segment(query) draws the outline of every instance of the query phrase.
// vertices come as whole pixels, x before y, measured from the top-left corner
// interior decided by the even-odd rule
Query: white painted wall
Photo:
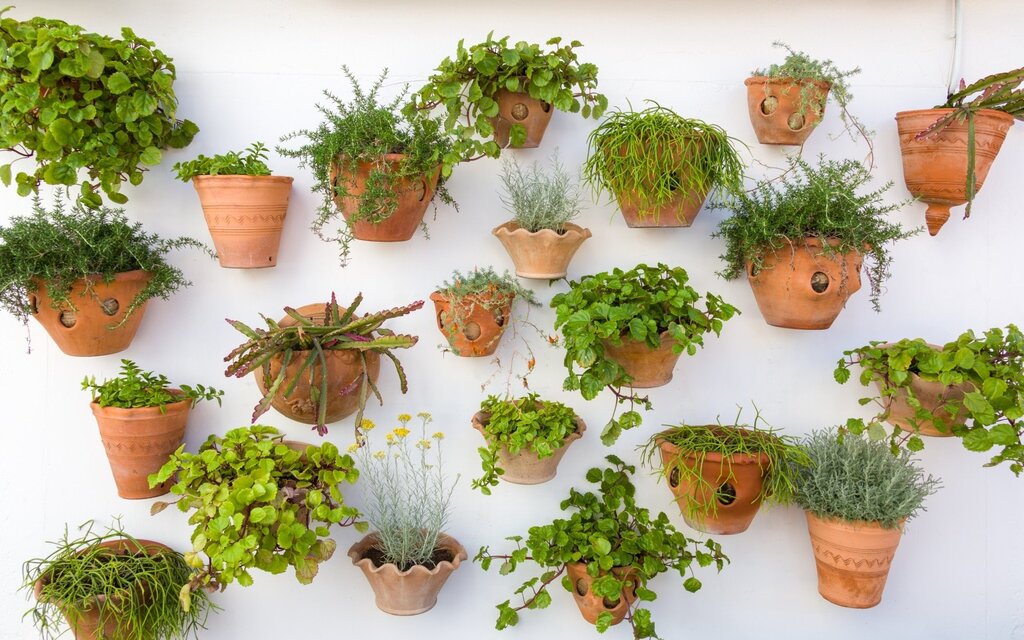
[[[684,114],[716,122],[750,145],[756,159],[778,166],[781,151],[757,145],[748,121],[743,81],[751,69],[781,57],[769,44],[775,39],[864,72],[853,81],[855,111],[877,134],[878,180],[897,182],[891,198],[905,198],[893,116],[897,110],[930,107],[944,98],[951,54],[952,2],[937,0],[834,2],[720,0],[712,3],[671,1],[466,3],[454,0],[377,2],[236,0],[161,2],[34,0],[21,3],[13,16],[54,16],[112,35],[127,24],[176,59],[181,113],[203,128],[189,150],[173,153],[130,194],[129,215],[159,233],[209,238],[193,188],[173,180],[169,166],[178,160],[239,147],[317,123],[314,104],[323,89],[348,90],[338,68],[346,62],[367,82],[386,64],[397,81],[421,82],[461,37],[475,43],[491,30],[538,42],[556,34],[585,42],[582,57],[600,66],[600,86],[615,106],[652,98]],[[756,402],[771,423],[795,435],[861,415],[858,386],[837,386],[830,373],[842,350],[872,340],[918,336],[941,343],[964,331],[1024,321],[1020,259],[1019,177],[1024,161],[1024,125],[1011,132],[967,223],[954,216],[938,237],[919,236],[895,248],[894,274],[877,315],[862,290],[827,333],[774,329],[763,323],[747,284],[717,278],[722,242],[708,238],[722,213],[704,211],[690,230],[627,230],[613,204],[589,204],[581,220],[595,232],[574,261],[571,276],[658,260],[685,266],[698,289],[718,292],[745,312],[697,356],[680,361],[672,386],[651,392],[655,407],[643,429],[627,433],[612,450],[626,457],[663,422],[731,417],[737,406]],[[981,469],[986,456],[968,453],[955,442],[929,442],[922,462],[946,483],[901,543],[882,604],[868,611],[844,610],[819,598],[803,516],[795,507],[762,512],[746,534],[720,539],[733,562],[721,575],[703,574],[705,589],[690,596],[668,575],[655,580],[654,618],[664,638],[1024,638],[1023,485],[1007,469]],[[213,384],[228,390],[223,409],[203,405],[193,414],[187,438],[190,445],[245,423],[258,396],[253,380],[224,379],[221,358],[240,341],[223,317],[257,321],[257,314],[324,299],[333,289],[342,301],[363,290],[368,308],[384,308],[423,298],[454,268],[511,264],[490,229],[510,217],[499,207],[495,161],[481,161],[458,169],[450,185],[462,211],[440,210],[428,239],[390,246],[356,245],[352,267],[338,268],[332,248],[307,231],[316,202],[309,173],[274,155],[275,172],[297,178],[277,269],[230,271],[189,253],[172,257],[196,284],[169,302],[153,301],[131,349],[123,354],[180,382]],[[0,317],[0,356],[7,439],[0,496],[0,638],[34,638],[30,624],[19,619],[27,604],[16,592],[22,560],[49,551],[43,541],[57,537],[65,524],[120,515],[135,534],[187,548],[190,529],[174,510],[150,518],[149,503],[119,500],[79,381],[85,374],[111,375],[121,356],[77,360],[61,354],[36,324],[32,325],[33,354],[26,355],[23,327]],[[527,575],[502,577],[469,563],[453,576],[432,613],[404,620],[377,612],[370,588],[344,554],[358,533],[338,531],[339,552],[310,587],[299,586],[291,575],[258,575],[253,588],[233,588],[216,598],[225,611],[211,620],[203,639],[231,640],[313,635],[470,639],[592,637],[568,594],[559,590],[550,609],[527,613],[518,627],[500,634],[493,630],[494,605],[506,599]],[[469,491],[481,438],[468,425],[492,363],[442,356],[429,310],[392,324],[422,337],[418,347],[401,355],[411,376],[411,393],[400,398],[392,371],[381,376],[388,404],[369,413],[380,424],[402,411],[430,410],[446,432],[450,472],[462,474],[451,532],[472,552],[558,515],[558,502],[607,452],[596,436],[612,405],[608,396],[592,402],[561,392],[561,352],[533,340],[539,362],[532,387],[575,408],[594,430],[568,452],[555,481],[535,488],[503,485],[489,498]],[[1013,0],[965,0],[963,76],[972,79],[1021,64],[1023,15]],[[519,152],[522,159],[545,159],[556,146],[570,167],[582,163],[591,122],[558,113],[540,150]],[[841,127],[832,107],[806,152],[861,158],[863,149],[847,139],[829,140]],[[666,511],[684,528],[666,488],[644,473],[637,479],[643,503]],[[29,211],[29,202],[4,189],[0,220]],[[905,225],[923,225],[924,205],[911,205],[893,216]],[[271,413],[265,419],[296,437],[310,437],[307,429]],[[337,423],[328,437],[342,446],[350,441],[350,428]],[[528,282],[545,301],[565,286]],[[541,308],[530,319],[550,329],[553,315]],[[608,637],[628,637],[621,627]]]

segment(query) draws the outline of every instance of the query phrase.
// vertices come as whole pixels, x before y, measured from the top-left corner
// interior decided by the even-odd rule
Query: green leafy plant
[[[347,264],[353,225],[360,221],[378,223],[386,221],[397,209],[404,182],[432,177],[452,147],[452,142],[443,129],[439,119],[405,117],[398,111],[408,92],[408,85],[388,104],[379,103],[378,94],[386,79],[388,70],[384,69],[368,91],[364,91],[351,71],[343,66],[343,70],[352,86],[353,98],[348,103],[325,89],[328,105],[316,105],[324,120],[314,129],[302,129],[281,137],[282,142],[304,138],[304,143],[295,148],[277,147],[278,154],[300,160],[298,166],[311,169],[315,181],[310,190],[323,196],[311,229],[324,241],[340,243],[342,265]],[[365,188],[358,193],[352,193],[344,176],[354,175],[363,164],[369,166]],[[346,211],[338,232],[330,233],[327,227],[336,221],[341,212],[337,203],[350,197],[358,203],[353,211]],[[449,171],[443,175],[434,193],[443,203],[457,207],[444,183]],[[394,154],[402,154],[397,161],[387,161]]]
[[[552,456],[577,429],[576,414],[572,409],[561,403],[550,401],[541,401],[537,393],[530,393],[523,397],[503,399],[493,395],[489,396],[481,403],[480,411],[486,413],[486,420],[483,424],[487,447],[478,448],[484,474],[478,479],[473,480],[471,486],[486,495],[491,495],[490,487],[499,485],[499,476],[505,474],[499,463],[498,453],[504,446],[512,456],[526,449],[541,459]]]
[[[916,465],[909,451],[904,450],[894,457],[884,443],[855,436],[838,434],[833,430],[814,431],[803,443],[812,464],[799,468],[794,500],[799,506],[821,518],[875,522],[884,528],[894,529],[911,519],[922,509],[925,498],[937,490],[939,482]]]
[[[343,393],[358,390],[359,408],[354,424],[360,425],[367,397],[370,392],[383,404],[381,394],[367,373],[366,353],[371,350],[392,360],[399,378],[400,389],[403,394],[409,389],[403,366],[391,350],[410,348],[419,340],[416,336],[397,334],[381,325],[388,320],[406,315],[423,307],[423,301],[383,311],[359,315],[355,314],[363,298],[360,292],[347,308],[341,309],[333,292],[330,302],[325,305],[323,319],[310,319],[289,306],[283,310],[295,323],[285,327],[263,315],[268,329],[253,329],[242,322],[228,319],[228,323],[248,339],[224,358],[229,364],[224,375],[241,378],[257,370],[261,371],[267,392],[255,408],[252,418],[253,423],[270,408],[273,400],[279,393],[286,398],[294,391],[299,381],[305,377],[312,381],[319,375],[320,385],[310,385],[310,401],[316,408],[317,421],[314,427],[321,436],[327,432],[326,422],[328,383],[326,352],[347,350],[357,352],[362,362],[362,372]],[[272,358],[281,358],[281,369],[275,377],[270,374]],[[288,380],[288,366],[293,360],[302,364]]]
[[[459,41],[455,57],[446,57],[423,87],[413,94],[403,112],[419,117],[440,107],[446,115],[444,126],[456,142],[445,154],[442,172],[446,177],[457,163],[484,157],[499,157],[501,150],[497,142],[490,140],[495,130],[493,119],[498,116],[499,106],[495,99],[500,90],[523,93],[563,111],[581,114],[585,118],[600,118],[607,108],[607,97],[596,92],[598,68],[590,63],[580,63],[575,49],[584,45],[575,40],[565,45],[560,37],[550,38],[546,44],[552,49],[522,41],[510,44],[509,35],[495,40],[491,31],[485,41],[466,48],[463,39]],[[508,134],[511,146],[522,145],[527,132],[521,123],[513,123]]]
[[[614,455],[605,457],[611,465],[604,469],[593,467],[586,474],[587,481],[599,486],[597,494],[570,489],[569,497],[561,503],[561,510],[573,512],[567,519],[557,519],[546,525],[531,527],[525,540],[520,536],[509,537],[517,548],[508,555],[492,554],[487,546],[481,548],[475,559],[486,571],[494,560],[499,561],[501,575],[513,572],[523,563],[532,562],[544,570],[541,576],[528,579],[515,593],[523,599],[523,605],[513,607],[510,600],[499,604],[496,628],[501,630],[518,623],[520,610],[545,608],[552,602],[548,587],[559,577],[564,588],[571,593],[576,587],[565,573],[568,563],[584,563],[592,581],[591,592],[609,602],[620,600],[629,591],[635,591],[638,602],[632,603],[626,617],[632,627],[634,638],[657,638],[650,612],[637,603],[654,601],[656,595],[648,583],[658,575],[670,571],[680,574],[686,591],[695,592],[703,585],[694,573],[694,564],[704,568],[714,564],[720,571],[728,560],[718,543],[711,539],[701,542],[689,539],[674,527],[665,513],[655,515],[635,502],[635,488],[630,478],[636,469]],[[598,615],[596,627],[602,633],[614,622],[610,611]]]
[[[490,266],[482,268],[476,268],[465,274],[455,269],[449,278],[436,288],[436,293],[449,303],[451,321],[444,331],[450,340],[463,333],[468,315],[478,306],[492,311],[504,308],[510,301],[521,300],[532,306],[540,306],[532,291],[522,286],[507,270],[501,276]]]
[[[184,556],[191,571],[181,583],[181,601],[184,608],[207,587],[223,589],[236,580],[241,586],[251,586],[253,569],[279,574],[293,566],[298,582],[308,585],[317,575],[320,563],[332,558],[337,543],[329,538],[331,525],[350,526],[365,532],[365,523],[358,522],[358,510],[346,504],[338,485],[356,482],[359,474],[351,457],[327,441],[318,446],[288,443],[274,427],[255,425],[229,430],[225,436],[210,435],[195,455],[179,448],[157,474],[149,476],[150,487],[176,477],[170,492],[180,497],[173,503],[155,502],[151,510],[154,515],[174,503],[181,512],[190,513],[188,523],[195,526],[191,538],[193,549]]]
[[[985,466],[993,466],[1007,462],[1011,471],[1019,477],[1024,469],[1024,334],[1012,323],[1004,329],[994,327],[979,336],[969,330],[937,350],[921,339],[904,339],[891,344],[874,341],[865,346],[845,351],[834,372],[835,379],[842,384],[850,378],[852,365],[863,367],[859,379],[865,387],[873,381],[879,385],[879,395],[860,399],[861,404],[876,403],[882,410],[870,420],[850,419],[845,428],[855,434],[866,432],[874,440],[886,439],[886,431],[882,424],[894,396],[905,396],[907,404],[915,411],[911,421],[914,426],[928,425],[943,433],[951,433],[961,439],[964,447],[971,451],[984,452],[996,447],[1002,447]],[[924,406],[912,387],[912,375],[919,376],[922,380],[966,387],[966,392],[962,400],[950,395],[937,407]],[[895,426],[888,440],[895,455],[903,444],[913,452],[924,448],[924,442],[916,433],[904,432]],[[966,420],[959,419],[965,409]]]
[[[180,385],[180,389],[172,389],[166,376],[142,370],[132,360],[122,359],[120,373],[117,377],[97,383],[94,376],[86,376],[82,383],[82,389],[90,391],[94,402],[103,407],[134,408],[159,407],[163,410],[164,405],[188,399],[193,407],[201,400],[216,400],[219,406],[224,392],[198,383],[196,386]]]
[[[233,151],[208,157],[201,154],[193,160],[176,163],[173,168],[177,178],[183,182],[187,182],[196,176],[237,175],[248,176],[266,176],[272,174],[266,163],[267,157],[266,146],[261,142],[254,142],[244,151]]]
[[[600,438],[607,445],[612,444],[623,431],[641,425],[641,415],[635,409],[637,404],[649,411],[652,406],[649,399],[634,392],[624,393],[622,387],[628,386],[632,380],[621,365],[607,357],[606,344],[621,345],[624,339],[644,342],[653,350],[660,345],[661,335],[667,332],[674,353],[694,355],[703,344],[706,332],[720,335],[723,324],[740,311],[712,293],[704,293],[704,310],[696,306],[702,297],[689,283],[689,277],[685,269],[660,263],[653,267],[641,263],[629,271],[617,269],[588,276],[569,283],[570,291],[555,295],[549,305],[556,310],[555,329],[562,329],[562,343],[566,351],[564,364],[568,372],[563,384],[566,390],[578,390],[585,399],[592,400],[606,387],[616,398],[615,409]],[[630,409],[616,418],[617,405],[630,402]]]
[[[525,171],[513,157],[504,161],[500,178],[505,192],[501,199],[507,211],[513,214],[515,222],[526,231],[533,232],[548,229],[561,233],[565,232],[565,224],[578,216],[581,208],[581,195],[578,187],[559,162],[556,154],[551,160],[551,172],[545,171],[535,162]]]
[[[125,532],[119,522],[102,532],[94,530],[94,522],[86,522],[73,537],[66,527],[61,540],[52,541],[53,551],[47,556],[30,560],[23,565],[23,588],[32,598],[38,581],[41,586],[37,600],[24,616],[31,618],[41,638],[50,639],[62,636],[87,616],[96,615],[99,629],[114,629],[112,637],[127,640],[172,640],[198,636],[210,612],[217,610],[203,591],[194,593],[189,609],[183,609],[179,603],[180,586],[189,578],[190,570],[181,554],[173,550],[146,546]]]
[[[584,179],[593,187],[595,197],[606,191],[610,198],[628,197],[637,199],[641,213],[650,212],[657,220],[663,209],[681,194],[703,199],[706,194],[715,190],[728,193],[741,190],[745,167],[734,145],[739,141],[730,137],[721,127],[681,116],[669,109],[652,102],[651,106],[641,111],[612,111],[588,137],[589,152],[583,170]]]
[[[870,172],[859,162],[851,160],[829,160],[821,155],[817,167],[798,157],[790,157],[788,171],[773,180],[760,181],[750,192],[738,192],[714,204],[712,208],[731,209],[735,214],[722,221],[713,236],[726,238],[726,253],[721,257],[727,266],[718,274],[729,281],[746,274],[749,262],[754,273],[766,268],[766,257],[796,241],[811,237],[820,239],[824,255],[833,256],[856,250],[865,254],[873,307],[878,311],[882,285],[890,274],[891,257],[887,245],[920,233],[920,228],[905,232],[898,224],[887,221],[886,215],[903,207],[906,203],[886,204],[882,196],[892,187],[892,181],[873,191],[860,193],[871,180]],[[846,287],[848,274],[843,273],[841,286]]]
[[[88,178],[81,180],[79,202],[92,208],[102,206],[103,196],[120,205],[129,200],[120,190],[123,182],[140,185],[148,166],[160,164],[163,148],[185,148],[200,130],[193,122],[176,120],[177,101],[173,88],[175,69],[171,59],[155,47],[152,41],[141,38],[125,26],[119,39],[86,32],[78,26],[39,17],[22,22],[6,16],[0,20],[0,148],[20,156],[14,162],[0,165],[0,179],[6,186],[16,183],[19,196],[38,193],[40,184],[74,186],[82,170]],[[35,169],[14,173],[15,162],[35,159]],[[0,11],[1,16],[12,7]]]

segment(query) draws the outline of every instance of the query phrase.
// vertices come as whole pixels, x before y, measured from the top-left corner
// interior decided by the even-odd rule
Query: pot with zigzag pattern
[[[221,266],[227,268],[264,268],[276,266],[278,251],[289,199],[293,178],[280,176],[216,175],[202,175],[193,177],[193,184],[199,196]]]

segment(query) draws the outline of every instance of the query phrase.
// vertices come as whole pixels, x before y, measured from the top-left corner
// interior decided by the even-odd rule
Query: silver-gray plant
[[[505,193],[500,199],[520,226],[531,233],[547,228],[563,234],[567,222],[573,219],[579,214],[581,206],[581,193],[578,185],[560,163],[556,154],[551,157],[551,169],[547,172],[535,162],[525,170],[512,158],[505,159],[502,168],[501,179]]]

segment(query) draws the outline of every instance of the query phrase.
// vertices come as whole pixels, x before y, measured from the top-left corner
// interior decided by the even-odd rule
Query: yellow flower
[[[394,429],[393,434],[399,438],[404,438],[410,433],[409,429],[402,427]]]
[[[432,437],[435,439],[440,441],[440,440],[444,439],[444,433],[440,431],[438,431],[434,433]]]
[[[349,453],[354,453],[360,449],[361,445],[358,443],[352,443],[347,449],[348,454]]]
[[[425,439],[421,439],[416,444],[417,448],[424,450],[430,449],[431,445],[430,441]]]
[[[386,455],[384,451],[378,451],[373,454],[373,457],[377,459],[378,460],[382,460],[386,457],[384,456]]]
[[[412,418],[409,414],[407,414],[403,413],[398,416],[398,421],[403,425],[409,422]]]
[[[371,419],[363,418],[360,424],[361,430],[365,431],[369,431],[375,428],[375,424]]]
[[[420,412],[416,415],[425,421],[425,423],[431,422],[432,418],[432,417],[430,413],[426,412]]]
[[[395,437],[393,433],[390,433],[386,434],[386,440],[389,445],[394,443],[395,441]]]

